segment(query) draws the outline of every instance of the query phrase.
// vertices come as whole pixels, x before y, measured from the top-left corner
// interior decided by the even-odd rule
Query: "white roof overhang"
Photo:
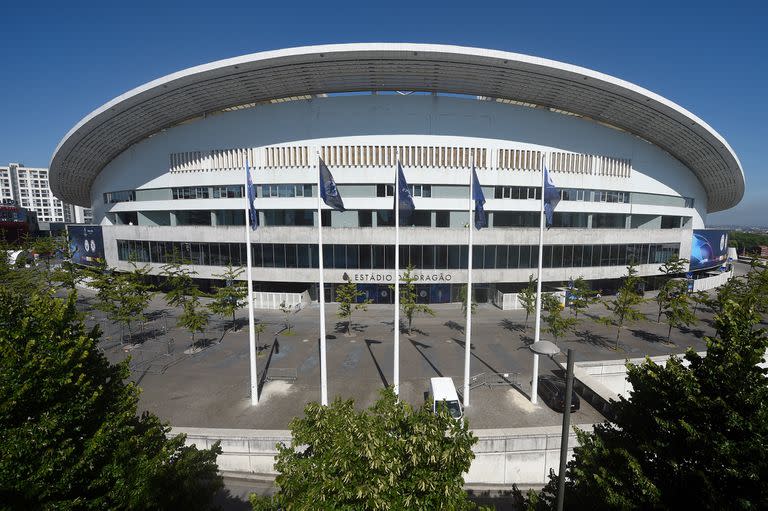
[[[113,159],[132,145],[159,131],[189,119],[237,105],[295,96],[340,92],[402,90],[466,94],[514,100],[578,114],[632,133],[662,148],[686,165],[699,179],[707,193],[709,213],[734,207],[744,195],[745,178],[738,158],[724,138],[702,120],[673,102],[631,83],[584,68],[541,58],[493,50],[442,45],[394,43],[362,43],[304,47],[262,52],[209,63],[174,73],[140,86],[110,101],[81,120],[59,143],[50,163],[50,184],[54,195],[67,202],[90,207],[90,188],[98,173]]]

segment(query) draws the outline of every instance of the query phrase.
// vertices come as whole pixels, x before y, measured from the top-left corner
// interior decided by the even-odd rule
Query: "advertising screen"
[[[720,230],[716,230],[694,229],[691,253],[690,268],[692,271],[715,267],[719,266],[727,261],[728,242],[728,231]]]
[[[105,262],[104,246],[101,226],[80,226],[70,225],[68,228],[68,233],[70,248],[72,255],[72,262],[83,265],[96,265]]]

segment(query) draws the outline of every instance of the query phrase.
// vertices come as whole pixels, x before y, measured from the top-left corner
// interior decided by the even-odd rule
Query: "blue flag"
[[[479,230],[488,226],[486,211],[484,210],[485,198],[474,167],[473,165],[472,174],[473,199],[475,202],[475,209],[474,222],[475,228]]]
[[[555,186],[547,169],[544,165],[544,193],[543,197],[544,203],[544,211],[545,213],[547,226],[551,226],[553,223],[554,210],[560,199],[560,190]]]
[[[253,231],[258,227],[258,214],[255,208],[255,189],[252,180],[251,173],[249,167],[247,159],[246,162],[247,188],[246,192],[248,203],[249,210],[248,211],[250,225]]]
[[[320,192],[321,197],[325,204],[334,209],[340,211],[345,211],[345,209],[342,198],[340,195],[332,175],[322,159],[319,159]]]
[[[410,188],[405,178],[402,167],[398,160],[398,181],[397,185],[399,202],[398,206],[400,210],[400,225],[404,225],[404,224],[415,209],[413,198]]]

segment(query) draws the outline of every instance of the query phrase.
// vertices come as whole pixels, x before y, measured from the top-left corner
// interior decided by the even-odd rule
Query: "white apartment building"
[[[49,172],[47,168],[26,167],[19,163],[10,163],[9,166],[0,166],[0,200],[13,201],[20,206],[35,212],[39,222],[90,223],[92,217],[89,209],[65,203],[52,194],[49,184]]]

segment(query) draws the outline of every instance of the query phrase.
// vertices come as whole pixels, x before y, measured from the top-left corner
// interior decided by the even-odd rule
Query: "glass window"
[[[573,266],[573,245],[562,245],[562,267],[568,268]]]
[[[371,269],[372,267],[371,245],[359,245],[359,267],[362,269]]]
[[[483,269],[484,261],[484,251],[485,247],[481,245],[473,245],[473,269]]]
[[[266,268],[273,267],[275,266],[274,257],[274,248],[273,244],[261,244],[262,250],[262,266]]]
[[[435,248],[435,254],[436,258],[435,263],[435,267],[439,269],[445,269],[450,268],[449,263],[449,253],[448,246],[444,245],[437,245]]]
[[[496,245],[496,265],[495,267],[499,269],[503,269],[507,268],[507,264],[509,247],[506,245]]]
[[[426,245],[422,247],[422,267],[425,269],[435,269],[435,245]]]
[[[520,247],[516,245],[510,245],[508,249],[507,268],[512,269],[516,269],[520,267],[519,263],[520,255]]]
[[[459,246],[453,245],[447,246],[448,260],[447,269],[458,269],[462,268],[461,263],[461,257],[460,250]]]
[[[450,211],[437,211],[435,217],[436,215],[436,222],[435,226],[441,228],[445,228],[450,227]]]
[[[359,263],[359,257],[358,245],[355,244],[346,246],[346,268],[351,269],[356,269],[361,267]]]
[[[310,268],[310,253],[308,244],[301,244],[297,246],[297,267],[302,268]]]
[[[385,258],[385,247],[382,245],[372,245],[373,267],[375,269],[386,269]]]

